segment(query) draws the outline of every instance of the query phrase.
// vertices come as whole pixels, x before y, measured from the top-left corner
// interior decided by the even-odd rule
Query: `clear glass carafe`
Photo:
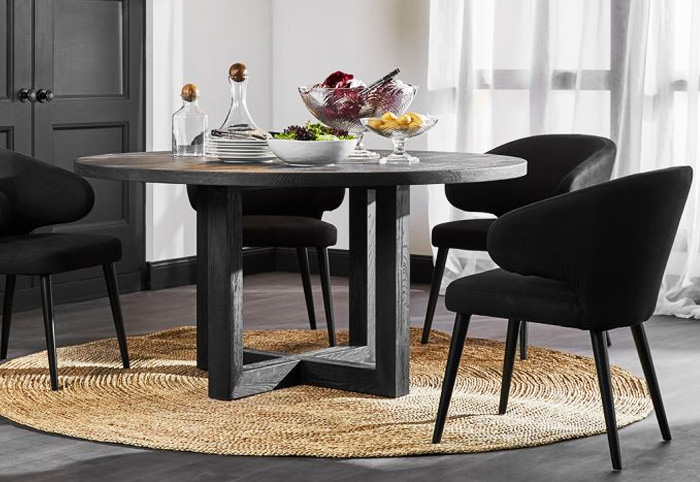
[[[212,129],[212,135],[232,139],[258,139],[263,140],[269,138],[269,133],[261,129],[256,125],[251,116],[247,106],[246,98],[248,82],[248,75],[246,66],[241,63],[234,63],[229,70],[229,78],[231,101],[229,111],[223,123],[219,129]]]
[[[181,157],[192,157],[205,156],[206,144],[206,134],[208,127],[208,119],[206,114],[198,104],[200,94],[196,84],[186,84],[181,91],[181,96],[183,100],[183,106],[173,115],[172,122],[172,152],[174,156]]]

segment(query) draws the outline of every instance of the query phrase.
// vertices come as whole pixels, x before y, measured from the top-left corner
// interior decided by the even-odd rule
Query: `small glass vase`
[[[181,94],[183,101],[183,106],[172,116],[172,152],[175,157],[201,157],[205,156],[206,146],[206,134],[208,127],[208,119],[207,115],[199,105],[198,102],[200,95],[198,88],[195,84],[188,84],[183,87]]]

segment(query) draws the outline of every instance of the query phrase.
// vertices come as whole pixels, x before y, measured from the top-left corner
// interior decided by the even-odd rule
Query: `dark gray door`
[[[22,102],[19,98],[19,92],[23,89],[27,91],[33,87],[32,78],[32,2],[24,0],[0,0],[0,147],[30,155],[32,151],[32,103],[28,101]],[[20,308],[27,306],[21,294],[31,287],[33,281],[27,277],[18,277],[16,287],[19,295],[15,305]],[[0,287],[4,291],[4,279]]]
[[[34,156],[71,171],[76,157],[117,152],[139,151],[144,149],[144,30],[145,0],[34,0],[35,54],[34,85],[37,90],[52,91],[54,100],[48,102],[40,96],[34,107]],[[144,229],[144,185],[98,180],[90,180],[96,191],[95,207],[87,217],[79,222],[55,230],[83,231],[118,236],[122,241],[124,256],[117,268],[122,289],[140,289],[145,256]],[[96,269],[64,275],[57,281],[86,281],[100,276],[100,271]]]
[[[32,38],[32,3],[25,0],[0,0],[0,147],[17,151],[26,154],[31,154],[31,127],[32,106],[31,102],[20,102],[18,95],[21,89],[30,89],[32,85],[32,54],[31,50]]]

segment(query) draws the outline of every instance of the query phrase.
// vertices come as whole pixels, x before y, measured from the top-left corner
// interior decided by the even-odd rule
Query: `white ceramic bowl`
[[[343,160],[348,157],[355,147],[358,139],[331,141],[305,141],[282,139],[269,139],[268,142],[270,148],[279,159],[288,164],[296,166],[319,166],[333,164]]]

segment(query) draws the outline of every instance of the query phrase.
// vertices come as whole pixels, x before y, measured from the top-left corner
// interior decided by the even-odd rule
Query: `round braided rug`
[[[112,339],[59,349],[60,392],[51,392],[45,351],[0,364],[0,415],[39,430],[91,440],[181,451],[240,455],[340,457],[368,457],[477,452],[541,445],[604,432],[604,421],[594,363],[592,359],[531,346],[528,361],[516,361],[508,412],[500,417],[497,413],[504,349],[503,343],[469,338],[464,352],[442,443],[434,445],[431,440],[449,343],[449,335],[434,331],[429,345],[420,345],[420,331],[412,329],[410,395],[394,399],[299,385],[231,402],[214,401],[208,398],[206,373],[195,368],[195,330],[191,326],[128,339],[133,368],[121,371],[116,341]],[[624,426],[648,416],[652,407],[644,381],[615,366],[612,371],[618,426]],[[252,331],[245,334],[245,346],[284,352],[301,352],[326,346],[326,331],[290,330],[282,331]],[[339,341],[347,340],[347,333],[338,333]]]

